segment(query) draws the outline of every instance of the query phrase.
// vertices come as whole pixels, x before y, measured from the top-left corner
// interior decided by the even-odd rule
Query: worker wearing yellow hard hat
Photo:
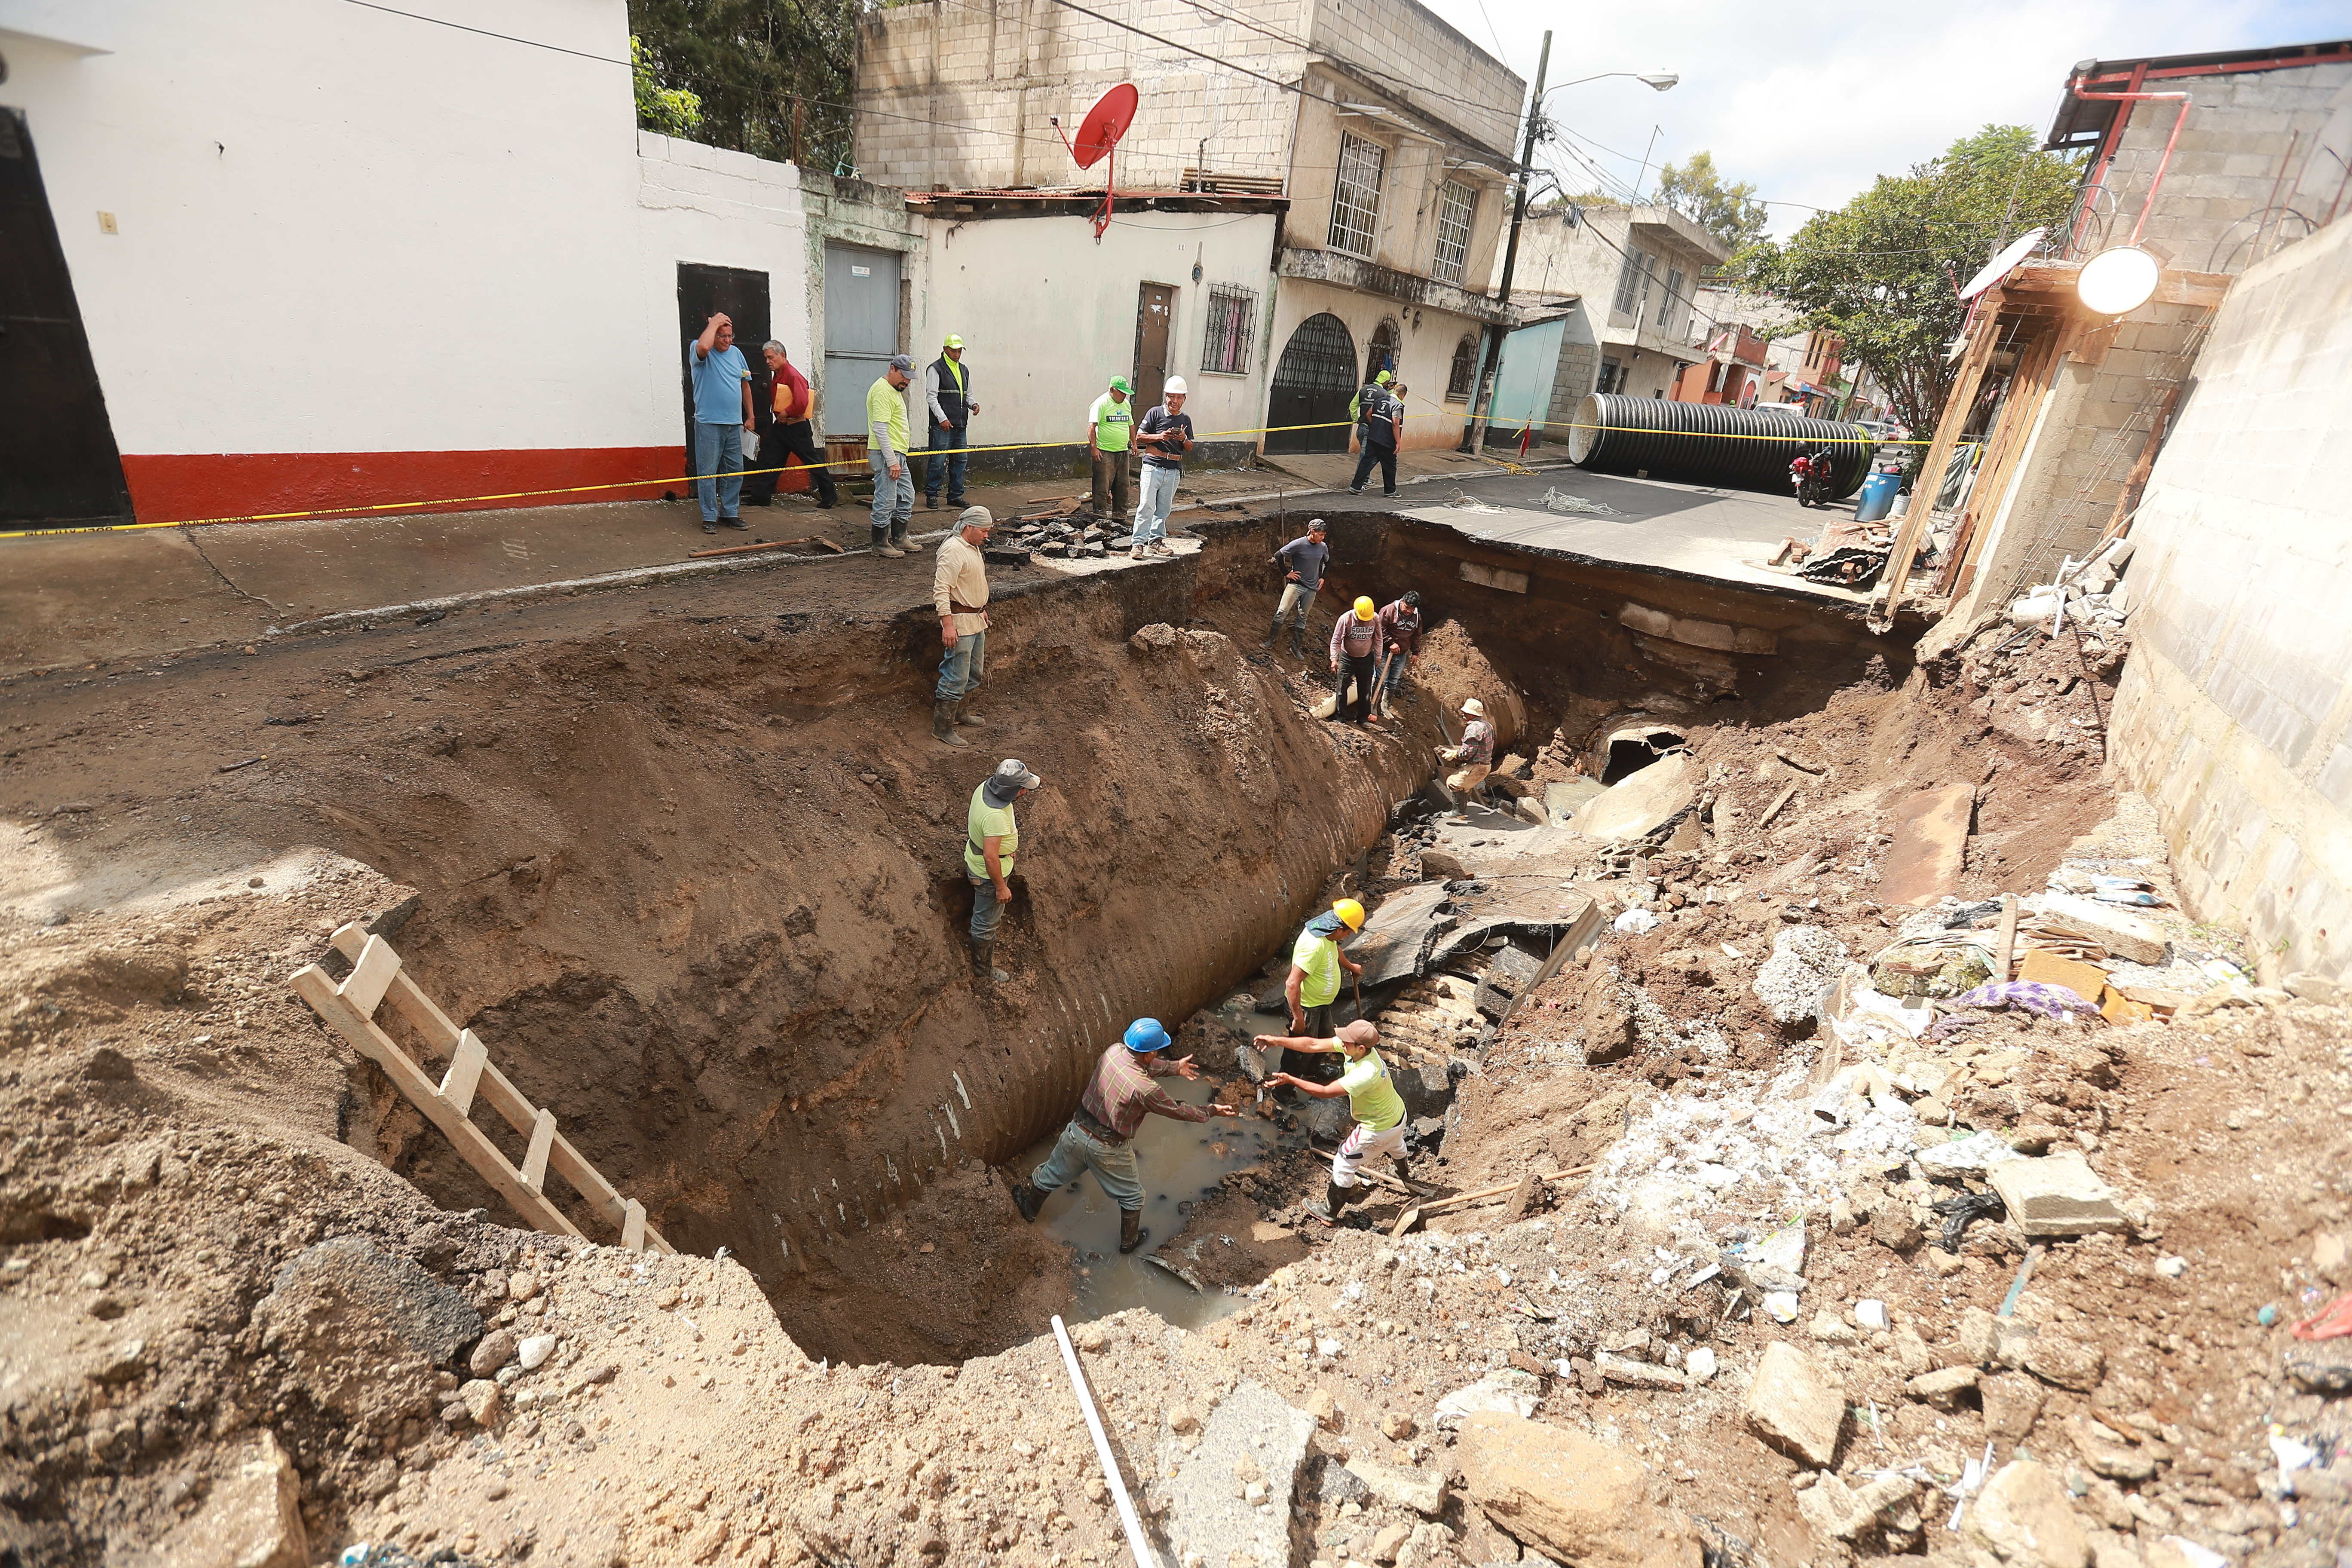
[[[1329,646],[1329,658],[1334,687],[1333,718],[1342,722],[1361,723],[1370,721],[1381,638],[1377,605],[1368,595],[1357,597],[1351,609],[1335,621]]]
[[[962,363],[963,341],[958,333],[945,336],[941,357],[928,367],[924,375],[930,454],[925,465],[925,507],[934,510],[940,505],[943,480],[948,506],[960,509],[964,505],[969,421],[980,409],[971,397],[970,372]]]
[[[1294,1037],[1329,1037],[1336,1034],[1331,1014],[1341,987],[1340,971],[1360,975],[1361,967],[1340,951],[1339,942],[1361,930],[1365,921],[1365,908],[1355,899],[1342,898],[1307,922],[1297,937],[1285,986]],[[1283,1066],[1296,1076],[1328,1084],[1335,1079],[1341,1065],[1338,1058],[1318,1055]]]

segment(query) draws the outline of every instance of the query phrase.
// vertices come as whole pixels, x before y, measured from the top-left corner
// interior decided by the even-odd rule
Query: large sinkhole
[[[485,1042],[504,1073],[683,1251],[729,1250],[760,1279],[784,1326],[812,1354],[857,1362],[961,1360],[1033,1337],[1074,1267],[1064,1235],[1107,1254],[1115,1216],[1087,1244],[1078,1226],[1024,1226],[1001,1178],[1066,1119],[1097,1056],[1136,1016],[1181,1023],[1258,984],[1265,964],[1426,783],[1455,704],[1476,694],[1498,715],[1505,746],[1576,745],[1640,714],[1649,757],[1694,727],[1802,710],[1885,650],[1855,626],[1781,605],[1672,601],[1664,611],[1778,619],[1782,654],[1733,659],[1627,627],[1625,584],[1587,569],[1530,561],[1530,591],[1500,594],[1465,571],[1459,536],[1396,518],[1337,518],[1330,602],[1422,588],[1433,649],[1391,733],[1368,738],[1307,718],[1322,664],[1259,649],[1276,589],[1262,563],[1300,520],[1255,517],[1202,525],[1202,552],[1157,568],[1077,580],[1024,576],[999,593],[975,744],[942,747],[925,724],[937,632],[924,611],[690,626],[642,615],[606,634],[449,669],[408,667],[375,679],[473,696],[477,721],[430,740],[437,763],[348,816],[347,848],[424,893],[399,944],[419,983]],[[976,987],[969,972],[960,848],[971,792],[1000,756],[1020,756],[1046,784],[1024,802],[1016,892],[996,950],[1011,984]],[[355,1068],[347,1134],[449,1207],[513,1215],[373,1069]],[[1146,1174],[1169,1228],[1246,1150],[1183,1126]],[[1233,1077],[1214,1029],[1186,1039],[1215,1082]],[[573,1220],[598,1240],[609,1228],[583,1207]],[[491,1128],[514,1159],[524,1141]]]

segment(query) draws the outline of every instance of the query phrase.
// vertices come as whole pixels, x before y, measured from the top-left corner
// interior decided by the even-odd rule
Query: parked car
[[[1753,405],[1753,411],[1759,412],[1787,414],[1805,417],[1805,407],[1801,403],[1787,402],[1760,402]]]

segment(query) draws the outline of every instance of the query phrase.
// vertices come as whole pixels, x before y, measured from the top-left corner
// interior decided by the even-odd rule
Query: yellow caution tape
[[[674,485],[692,486],[704,478],[718,479],[829,468],[866,468],[871,458],[743,469],[707,476],[686,475],[456,497],[172,521],[0,531],[2,540],[364,515]],[[1803,440],[1807,437],[1633,428],[1543,421],[1543,428],[1605,430],[1614,434],[1702,436],[1709,439]],[[1071,446],[1067,441],[967,447],[954,449],[915,448],[900,457],[938,460],[961,453],[1045,450]],[[1213,438],[1349,427],[1356,422],[1341,421],[1208,432],[1195,435],[1195,444]],[[1828,437],[1809,438],[1815,445],[1932,445],[1929,441]],[[1491,458],[1514,474],[1533,472],[1500,458]],[[1513,427],[1522,422],[1504,421],[1503,427]]]

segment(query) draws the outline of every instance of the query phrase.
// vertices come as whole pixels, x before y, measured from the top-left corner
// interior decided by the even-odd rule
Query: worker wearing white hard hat
[[[1480,787],[1490,772],[1496,736],[1481,702],[1474,697],[1462,703],[1460,710],[1465,721],[1460,743],[1438,750],[1439,760],[1456,764],[1458,769],[1445,778],[1442,790],[1451,800],[1465,791],[1483,797]]]
[[[1183,412],[1188,389],[1181,376],[1171,376],[1164,383],[1161,402],[1145,413],[1135,428],[1134,444],[1143,452],[1139,501],[1135,515],[1129,556],[1139,561],[1149,554],[1165,556],[1174,553],[1165,543],[1166,523],[1181,474],[1183,458],[1194,443],[1192,418]]]

